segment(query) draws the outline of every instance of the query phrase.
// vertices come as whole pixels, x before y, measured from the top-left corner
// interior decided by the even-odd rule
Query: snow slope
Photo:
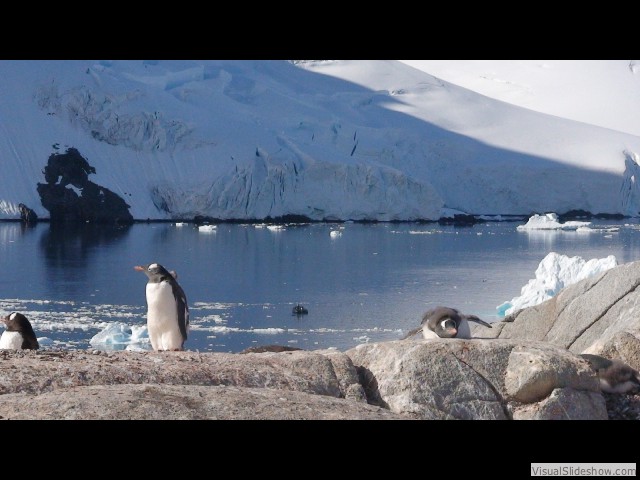
[[[636,60],[404,60],[402,62],[447,81],[493,98],[536,111],[636,135],[640,134],[640,61]]]
[[[490,98],[449,83],[398,61],[121,61],[4,61],[0,64],[0,151],[0,218],[19,218],[18,204],[22,202],[46,219],[36,188],[49,155],[75,146],[97,171],[88,179],[124,197],[135,219],[178,219],[204,215],[224,219],[252,219],[294,214],[316,219],[391,220],[436,219],[450,209],[473,214],[529,214],[583,209],[596,213],[639,214],[640,194],[636,183],[640,149],[638,136],[539,113]]]

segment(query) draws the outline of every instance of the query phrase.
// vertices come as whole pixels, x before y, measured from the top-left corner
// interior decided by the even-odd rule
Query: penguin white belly
[[[436,339],[440,338],[435,332],[429,329],[425,326],[422,330],[423,336],[423,338],[428,339]]]
[[[469,324],[468,320],[462,319],[458,327],[458,332],[456,336],[456,338],[465,339],[470,339],[472,338]]]
[[[177,308],[176,301],[171,286],[168,282],[161,282],[159,283],[148,283],[146,287],[146,295],[148,307],[147,318],[147,325],[150,341],[154,350],[172,350],[181,349],[183,345],[183,339],[180,330],[177,318]]]
[[[10,332],[5,330],[0,338],[0,349],[22,349],[23,340],[21,332]]]

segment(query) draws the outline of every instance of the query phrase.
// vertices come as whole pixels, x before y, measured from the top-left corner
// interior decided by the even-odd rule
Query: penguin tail
[[[410,331],[404,336],[399,340],[405,340],[421,332],[423,328],[422,324],[421,326],[418,327]]]
[[[491,324],[488,323],[482,320],[478,317],[474,315],[465,315],[464,318],[466,318],[468,322],[469,321],[474,322],[480,324],[489,328],[492,328]]]

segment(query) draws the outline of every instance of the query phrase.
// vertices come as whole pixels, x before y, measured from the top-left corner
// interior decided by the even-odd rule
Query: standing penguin
[[[471,337],[469,322],[475,322],[492,329],[492,326],[475,315],[462,314],[456,309],[442,306],[438,306],[426,312],[423,316],[422,321],[420,326],[412,330],[401,339],[406,339],[422,331],[424,339],[441,338],[455,338],[470,339]]]
[[[177,274],[169,271],[156,262],[145,266],[135,266],[134,270],[144,272],[149,279],[146,286],[147,316],[147,326],[152,348],[157,351],[163,351],[170,350],[174,351],[183,350],[189,329],[189,310],[185,293],[177,281]]]
[[[0,349],[39,349],[39,344],[31,324],[27,318],[22,313],[14,312],[0,320],[7,326],[0,339]]]

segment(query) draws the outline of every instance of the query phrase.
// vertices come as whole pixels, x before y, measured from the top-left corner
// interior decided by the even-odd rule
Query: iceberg
[[[146,325],[140,326],[131,326],[121,322],[116,322],[110,324],[101,331],[92,337],[89,342],[93,348],[101,350],[119,350],[142,351],[147,351],[151,350],[150,342]]]
[[[591,259],[586,261],[580,256],[569,257],[552,251],[541,261],[535,272],[535,278],[530,280],[521,290],[521,295],[496,307],[499,316],[506,316],[524,308],[539,304],[556,295],[561,289],[584,279],[603,272],[617,266],[617,261],[614,255],[599,259]]]
[[[573,221],[569,221],[564,223],[560,223],[557,213],[546,213],[548,214],[540,215],[536,214],[530,217],[526,224],[517,226],[517,231],[538,230],[574,230],[588,228],[591,222]]]

